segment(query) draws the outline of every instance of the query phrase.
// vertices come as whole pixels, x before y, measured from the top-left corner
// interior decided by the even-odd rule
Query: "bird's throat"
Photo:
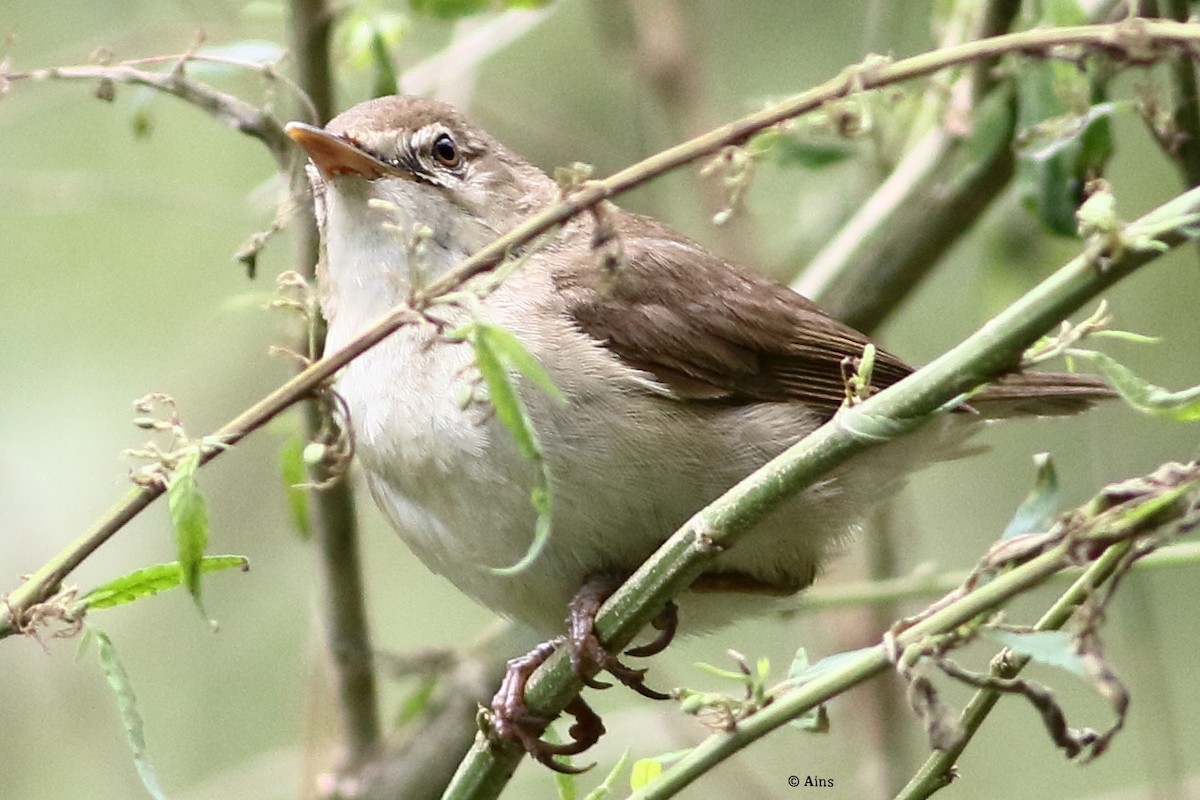
[[[321,307],[330,324],[330,345],[336,347],[408,297],[410,292],[445,274],[495,235],[475,224],[433,190],[411,184],[395,186],[355,179],[333,181],[324,195],[321,212],[324,257],[319,274]]]

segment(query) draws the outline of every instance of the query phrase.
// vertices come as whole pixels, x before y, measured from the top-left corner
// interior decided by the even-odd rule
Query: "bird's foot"
[[[568,732],[569,742],[557,743],[544,740],[540,737],[553,719],[531,713],[525,702],[525,689],[531,675],[566,641],[564,636],[538,645],[526,655],[508,661],[505,676],[491,706],[491,725],[497,736],[519,742],[531,757],[554,771],[566,774],[577,774],[590,769],[592,765],[577,767],[557,761],[556,756],[569,756],[579,754],[596,744],[606,730],[601,719],[578,695],[563,709],[575,719]]]
[[[591,767],[577,767],[559,762],[555,757],[577,755],[595,744],[605,731],[602,720],[578,695],[563,709],[575,719],[568,731],[569,741],[564,743],[549,742],[540,737],[553,719],[532,712],[525,703],[526,686],[533,673],[560,647],[567,647],[574,673],[590,688],[606,688],[611,685],[591,677],[597,668],[607,671],[623,684],[651,699],[668,699],[670,695],[651,689],[644,682],[646,670],[631,668],[620,661],[617,655],[607,651],[599,641],[594,630],[596,612],[616,587],[612,577],[603,576],[589,578],[569,606],[568,635],[540,644],[525,655],[509,661],[504,679],[491,704],[491,727],[498,737],[518,742],[534,759],[558,773],[577,774]],[[651,642],[625,651],[629,656],[640,657],[655,655],[667,647],[673,638],[677,627],[677,608],[674,603],[669,603],[651,623],[659,634]]]
[[[615,588],[609,578],[592,578],[587,581],[569,605],[567,644],[574,672],[589,687],[598,689],[607,688],[611,685],[588,676],[592,666],[608,672],[621,683],[648,698],[658,700],[669,699],[670,695],[647,687],[644,678],[647,670],[631,668],[620,661],[617,655],[606,650],[595,634],[595,620],[598,610]],[[652,626],[659,631],[659,635],[648,644],[627,650],[625,654],[640,657],[657,654],[667,647],[674,636],[678,620],[677,607],[671,601],[652,622]]]

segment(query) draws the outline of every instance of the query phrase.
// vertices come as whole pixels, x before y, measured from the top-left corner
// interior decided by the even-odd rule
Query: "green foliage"
[[[115,648],[107,635],[97,629],[88,629],[85,639],[81,643],[81,651],[91,637],[97,642],[100,665],[113,692],[119,714],[126,732],[126,736],[133,758],[135,767],[146,790],[156,800],[166,800],[154,769],[150,760],[145,738],[143,720],[138,708],[135,694],[127,672],[119,660]]]
[[[497,574],[510,575],[526,569],[539,555],[550,537],[553,499],[551,474],[543,455],[539,438],[513,380],[512,373],[516,373],[528,380],[557,402],[566,404],[567,400],[537,360],[514,335],[500,327],[482,320],[474,320],[453,333],[452,337],[468,341],[474,349],[476,366],[487,389],[489,401],[498,419],[513,438],[522,457],[538,466],[538,472],[529,499],[537,514],[533,540],[525,555],[516,564],[492,570]]]
[[[501,0],[497,2],[490,0],[410,0],[410,5],[414,12],[445,19],[453,19],[474,15],[493,8],[531,9],[548,5],[551,0]]]
[[[209,529],[209,519],[205,501],[197,486],[196,475],[200,462],[200,447],[192,447],[183,456],[172,471],[167,492],[170,514],[175,534],[177,555],[185,586],[201,614],[205,615],[201,594],[201,564],[208,541]]]
[[[638,760],[633,765],[630,777],[630,788],[635,791],[640,790],[656,780],[661,776],[665,766],[681,759],[692,750],[688,748]]]
[[[414,12],[444,19],[450,19],[477,14],[488,9],[491,4],[491,0],[410,0],[410,6]]]
[[[626,768],[632,752],[627,748],[605,778],[600,785],[586,795],[584,800],[601,800],[612,793],[620,776]]]
[[[1072,634],[1065,631],[1054,630],[1019,632],[996,629],[983,629],[984,636],[1040,663],[1062,669],[1082,678],[1087,678],[1084,662],[1072,645]]]
[[[1076,212],[1084,200],[1084,187],[1087,180],[1100,174],[1113,152],[1111,122],[1114,106],[1109,102],[1091,107],[1083,116],[1061,117],[1041,123],[1037,129],[1024,131],[1025,143],[1019,148],[1017,182],[1020,197],[1049,231],[1065,236],[1077,236]],[[1029,69],[1030,73],[1045,73],[1056,64],[1045,64]],[[1032,82],[1036,77],[1027,79],[1023,71],[1020,83]]]
[[[1200,421],[1200,385],[1176,392],[1151,384],[1139,377],[1126,367],[1105,354],[1093,351],[1070,351],[1070,356],[1090,360],[1120,394],[1125,401],[1140,412],[1150,415],[1163,417],[1177,421]]]
[[[106,609],[126,604],[176,587],[184,581],[185,573],[179,562],[170,562],[138,569],[93,588],[78,601],[77,607],[86,610]],[[200,572],[211,572],[232,568],[248,571],[250,563],[246,557],[237,555],[204,556],[199,563]]]
[[[748,145],[748,149],[755,158],[771,157],[781,167],[796,167],[808,169],[821,169],[844,161],[855,155],[856,149],[852,143],[844,139],[828,137],[812,138],[783,132],[773,127],[755,136]]]
[[[1059,486],[1055,466],[1049,453],[1042,453],[1034,456],[1034,462],[1037,469],[1034,486],[1018,508],[1004,530],[1001,538],[1011,538],[1022,535],[1047,531],[1052,523],[1059,504]]]
[[[280,450],[279,459],[279,467],[285,490],[287,502],[293,527],[300,536],[307,541],[312,535],[308,493],[305,487],[308,477],[304,453],[306,443],[299,434],[289,438]]]
[[[341,17],[334,35],[342,63],[357,70],[371,70],[371,95],[377,97],[398,92],[398,79],[391,55],[402,43],[410,24],[407,16],[396,12],[359,8],[351,10]]]
[[[829,731],[829,723],[828,716],[824,704],[819,704],[810,709],[803,714],[789,721],[789,725],[806,732],[823,733]],[[810,664],[805,649],[801,647],[797,649],[788,673],[788,679],[799,679],[807,673],[810,668]]]
[[[397,716],[398,726],[402,726],[420,717],[428,707],[439,681],[438,675],[429,675],[421,678],[413,691],[409,693],[401,703]]]

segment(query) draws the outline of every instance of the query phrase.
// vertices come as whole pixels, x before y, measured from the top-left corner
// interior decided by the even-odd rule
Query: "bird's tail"
[[[1036,417],[1070,416],[1083,412],[1101,401],[1116,397],[1117,393],[1099,377],[1069,373],[1028,372],[1009,374],[970,398],[970,405],[985,417],[995,419],[1029,416]]]

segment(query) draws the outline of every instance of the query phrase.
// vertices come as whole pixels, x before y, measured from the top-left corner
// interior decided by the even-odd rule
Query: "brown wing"
[[[624,257],[622,265],[611,271],[601,267],[592,251],[553,273],[556,285],[566,301],[568,312],[583,331],[604,343],[627,364],[648,373],[682,399],[732,403],[797,400],[808,405],[825,420],[833,416],[845,397],[841,366],[843,357],[861,357],[867,337],[828,316],[809,300],[768,279],[746,274],[654,220],[620,212],[614,214]],[[876,388],[887,387],[913,370],[888,352],[878,351],[872,382]]]

